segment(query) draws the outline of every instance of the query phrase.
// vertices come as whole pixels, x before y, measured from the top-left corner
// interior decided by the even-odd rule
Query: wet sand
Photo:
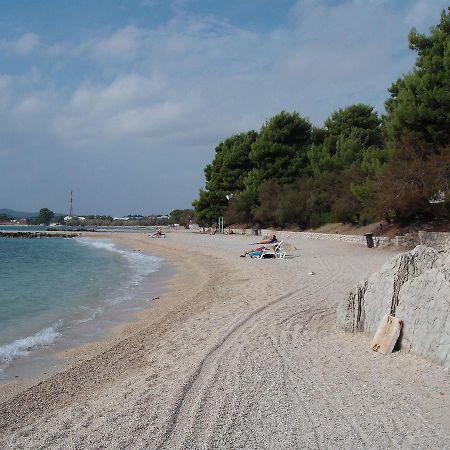
[[[413,355],[398,353],[386,356],[371,352],[367,336],[346,334],[335,327],[336,304],[354,284],[377,269],[394,254],[394,250],[370,249],[360,245],[308,240],[289,242],[291,248],[285,260],[238,258],[252,238],[241,236],[205,235],[176,231],[165,238],[153,239],[141,234],[114,234],[111,238],[119,244],[165,257],[175,266],[176,274],[168,283],[166,292],[135,321],[119,328],[108,339],[72,350],[65,357],[66,369],[41,378],[38,382],[0,404],[0,448],[39,448],[264,449],[333,448],[445,448],[450,440],[450,371]]]

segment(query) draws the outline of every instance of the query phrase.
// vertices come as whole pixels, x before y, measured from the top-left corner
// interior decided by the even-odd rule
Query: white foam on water
[[[90,238],[76,238],[76,241],[84,245],[92,246],[96,248],[106,250],[120,254],[126,258],[129,265],[133,272],[132,284],[137,285],[143,278],[149,274],[160,270],[162,263],[161,258],[143,253],[119,248],[109,240],[97,240]]]
[[[85,306],[81,306],[80,309],[87,313],[87,317],[80,319],[74,321],[75,324],[81,324],[89,322],[97,318],[97,316],[103,312],[103,307],[99,306],[95,308]],[[69,329],[72,326],[68,325]]]
[[[60,332],[57,331],[55,327],[48,327],[30,336],[19,339],[11,343],[0,346],[0,369],[1,371],[3,366],[18,358],[28,355],[30,351],[50,345],[54,343],[56,339],[60,336]]]
[[[125,263],[130,270],[130,277],[116,290],[113,298],[109,298],[104,300],[106,304],[116,304],[125,302],[133,298],[134,289],[150,274],[159,271],[162,265],[162,259],[157,257],[143,253],[119,248],[115,244],[108,240],[97,240],[90,238],[74,238],[77,242],[83,245],[105,250],[119,254],[125,258]],[[86,315],[82,318],[77,320],[64,320],[64,328],[62,322],[58,325],[47,327],[36,333],[26,337],[18,339],[13,342],[0,346],[0,373],[15,360],[20,358],[26,356],[34,350],[51,345],[60,337],[64,337],[64,330],[96,319],[100,315],[104,309],[104,305],[96,305],[95,307],[89,306],[81,306],[81,310],[85,310]]]
[[[105,300],[105,303],[111,305],[125,303],[133,298],[135,290],[149,274],[157,272],[161,269],[162,263],[162,259],[158,257],[135,251],[121,248],[117,246],[110,240],[96,240],[92,238],[75,238],[76,241],[83,245],[94,247],[119,254],[125,258],[126,264],[130,270],[130,277],[115,291],[115,295]]]

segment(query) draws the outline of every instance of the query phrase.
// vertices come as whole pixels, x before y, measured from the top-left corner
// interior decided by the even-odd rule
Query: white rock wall
[[[413,250],[398,256],[386,263],[379,273],[373,275],[361,285],[356,286],[340,304],[337,313],[337,322],[340,327],[350,332],[363,331],[373,337],[383,315],[390,314],[404,321],[404,325],[400,345],[401,350],[410,351],[450,367],[450,252],[442,252],[423,246],[418,246]]]
[[[432,247],[438,250],[450,250],[450,233],[442,232],[431,232],[419,231],[418,236],[419,234],[419,240],[421,245]]]
[[[287,240],[291,239],[295,240],[300,239],[335,240],[345,242],[361,244],[366,245],[366,237],[363,235],[349,235],[307,232],[278,231],[267,229],[262,229],[261,232],[262,236],[269,236],[273,234],[276,234],[278,238]],[[389,244],[390,240],[386,237],[379,237],[374,235],[374,247]]]
[[[434,248],[438,250],[446,250],[450,249],[450,233],[436,232],[428,232],[420,231],[417,233],[408,233],[403,236],[396,236],[392,239],[385,237],[373,236],[375,247],[389,245],[391,244],[398,247],[412,248],[419,244]],[[366,245],[366,239],[364,235],[351,235],[333,234],[309,232],[277,231],[269,229],[232,229],[233,233],[247,235],[258,235],[266,237],[276,234],[278,238],[286,240],[310,239],[327,240],[335,240]]]

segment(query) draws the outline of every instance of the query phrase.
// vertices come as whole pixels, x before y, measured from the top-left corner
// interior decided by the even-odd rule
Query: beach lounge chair
[[[284,259],[286,253],[287,252],[282,249],[281,245],[283,241],[281,240],[275,245],[273,249],[264,249],[259,251],[255,251],[248,254],[252,258],[262,259],[263,258],[273,258]]]

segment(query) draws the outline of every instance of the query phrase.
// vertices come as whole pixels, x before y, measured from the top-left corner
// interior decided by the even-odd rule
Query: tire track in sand
[[[291,365],[292,356],[283,351],[306,332],[311,322],[330,321],[334,312],[327,301],[324,306],[315,299],[328,299],[337,280],[341,280],[345,272],[341,264],[333,264],[328,261],[322,267],[322,278],[319,282],[288,293],[269,302],[248,315],[238,323],[205,355],[197,369],[183,388],[175,407],[163,440],[157,448],[218,448],[218,441],[228,445],[232,443],[232,430],[242,428],[242,423],[252,412],[252,405],[245,397],[245,378],[242,384],[242,375],[249,374],[249,360],[242,357],[244,349],[239,341],[240,334],[248,337],[255,332],[264,338],[269,336],[272,343],[270,351],[278,356],[282,373],[278,381],[280,390],[288,398],[294,412],[302,417],[301,434],[309,434],[314,437],[308,441],[309,446],[318,447],[325,446],[331,442],[330,430],[321,431],[321,419],[325,416],[334,417],[336,427],[342,430],[338,436],[348,434],[346,444],[362,448],[375,441],[394,447],[401,446],[401,439],[391,438],[399,435],[399,428],[414,425],[403,421],[397,422],[397,414],[381,410],[376,425],[366,424],[359,417],[355,417],[351,407],[344,407],[347,398],[359,398],[361,393],[351,387],[351,383],[342,387],[342,392],[334,392],[332,381],[317,375],[312,385]],[[232,392],[220,392],[219,387],[232,383]],[[425,425],[421,428],[431,437],[435,434],[431,428]],[[333,358],[333,364],[345,369],[339,358]],[[293,434],[292,439],[295,448],[302,444]],[[275,336],[265,333],[264,323],[269,331],[278,330]],[[303,362],[312,366],[317,363],[310,359]],[[245,442],[241,439],[240,448],[247,448]],[[413,411],[420,416],[420,408]],[[239,420],[241,427],[235,425]]]
[[[166,447],[174,433],[183,405],[189,393],[193,388],[207,364],[214,359],[215,354],[221,350],[225,343],[233,336],[239,333],[248,323],[262,312],[272,306],[294,295],[303,289],[298,289],[287,294],[277,298],[253,311],[229,330],[222,339],[213,346],[204,357],[193,374],[189,378],[181,390],[181,394],[176,403],[173,409],[173,411],[168,421],[168,426],[164,434],[162,442],[156,447],[158,450]],[[167,447],[171,449],[175,447]]]
[[[249,335],[250,329],[261,325],[261,314],[290,298],[295,298],[297,302],[296,307],[300,307],[298,300],[314,297],[315,291],[323,293],[324,289],[334,285],[337,280],[342,277],[342,270],[341,265],[327,263],[322,266],[326,275],[322,283],[313,285],[313,289],[308,285],[277,298],[265,304],[248,315],[231,329],[205,356],[196,370],[182,389],[181,394],[174,408],[169,424],[162,441],[157,448],[174,448],[173,444],[168,446],[174,435],[181,437],[182,433],[176,433],[176,429],[183,411],[188,403],[191,414],[184,414],[191,417],[191,421],[195,422],[194,418],[200,415],[199,411],[204,404],[210,390],[217,378],[217,372],[219,365],[219,359],[224,358],[229,352],[223,350],[219,358],[217,354],[229,340],[244,332]],[[305,326],[316,316],[327,317],[326,308],[320,308],[306,320]],[[191,425],[189,435],[191,439],[196,433]],[[229,355],[227,362],[229,374],[232,359]],[[249,327],[249,323],[258,317],[258,322],[254,323],[253,327]],[[215,397],[216,401],[223,402],[223,399]],[[302,408],[305,414],[307,414],[306,408]],[[299,292],[305,294],[298,297]],[[201,377],[202,383],[197,382]],[[198,410],[194,414],[192,410]],[[307,310],[303,310],[307,315]],[[285,388],[285,392],[290,391]],[[195,395],[190,392],[195,391]]]

